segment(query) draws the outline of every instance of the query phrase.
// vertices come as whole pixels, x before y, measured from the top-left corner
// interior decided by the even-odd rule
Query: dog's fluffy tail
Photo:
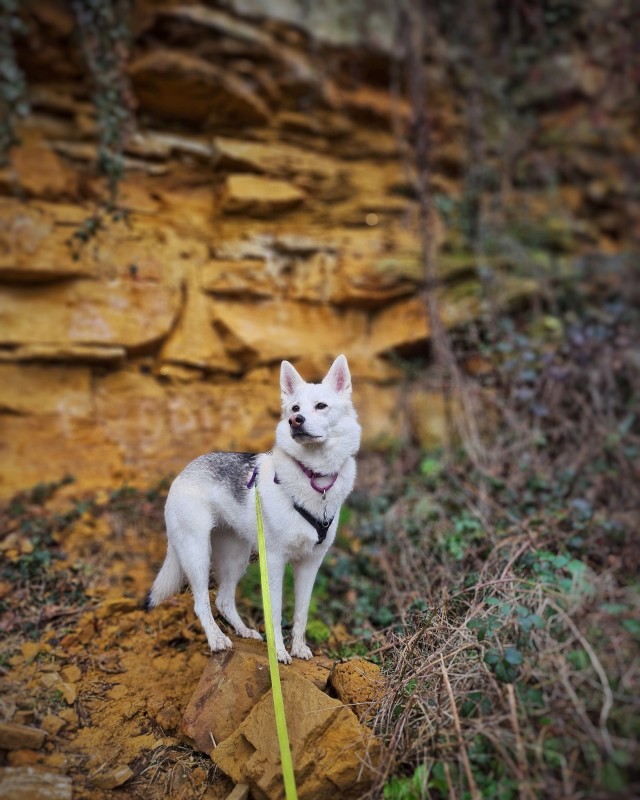
[[[184,585],[185,579],[177,554],[171,544],[168,544],[167,554],[164,562],[155,580],[147,600],[147,608],[152,608],[171,596],[177,593]]]

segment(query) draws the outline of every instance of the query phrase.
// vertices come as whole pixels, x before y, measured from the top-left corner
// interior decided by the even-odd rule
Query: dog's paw
[[[236,633],[243,638],[252,639],[262,641],[263,637],[257,630],[251,628],[245,627],[244,628],[236,630]]]
[[[278,661],[284,664],[288,665],[292,663],[292,658],[287,651],[283,648],[278,648],[276,651]]]
[[[209,642],[211,652],[218,652],[223,651],[227,649],[233,649],[233,645],[231,640],[224,634],[221,634],[212,638]]]
[[[291,651],[291,655],[297,658],[307,660],[311,659],[313,655],[311,649],[307,645],[303,644],[293,644]]]

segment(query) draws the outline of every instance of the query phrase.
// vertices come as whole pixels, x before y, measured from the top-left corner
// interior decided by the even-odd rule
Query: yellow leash
[[[269,666],[275,717],[286,800],[297,800],[297,793],[287,726],[275,643],[275,639],[270,598],[264,529],[260,498],[256,485],[255,498],[260,572],[268,651]]]

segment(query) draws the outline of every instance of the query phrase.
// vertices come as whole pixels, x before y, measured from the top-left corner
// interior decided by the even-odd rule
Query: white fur
[[[171,485],[165,509],[168,543],[166,559],[151,589],[150,606],[154,606],[181,589],[186,580],[192,587],[195,611],[202,624],[212,652],[233,646],[213,619],[209,596],[209,575],[212,566],[218,581],[216,607],[239,636],[260,639],[260,634],[242,623],[235,606],[235,589],[246,568],[252,551],[257,549],[255,491],[258,486],[263,510],[271,602],[278,660],[290,664],[291,658],[284,645],[281,627],[283,574],[287,561],[293,565],[295,584],[295,603],[291,655],[308,660],[312,655],[304,640],[310,597],[319,567],[336,534],[340,507],[353,488],[356,472],[354,456],[360,444],[360,428],[351,400],[351,380],[347,361],[343,354],[337,358],[321,384],[307,384],[287,360],[281,366],[282,417],[276,429],[276,443],[272,451],[257,456],[258,476],[253,488],[242,490],[240,501],[226,482],[216,479],[200,458],[188,465]],[[325,502],[327,518],[334,518],[323,543],[319,544],[316,530],[293,508],[295,503],[322,520]],[[297,462],[322,475],[339,474],[333,486],[323,495],[315,490]],[[211,454],[207,463],[215,465],[222,454]],[[330,478],[318,478],[316,482],[321,488],[330,482]],[[250,469],[242,481],[249,482]],[[305,420],[299,424],[298,414]]]

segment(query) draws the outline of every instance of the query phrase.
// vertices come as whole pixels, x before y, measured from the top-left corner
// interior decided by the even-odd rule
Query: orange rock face
[[[232,73],[221,69],[210,62],[181,52],[166,50],[155,50],[142,56],[131,64],[130,71],[139,102],[142,108],[163,118],[184,120],[208,127],[226,123],[246,125],[264,124],[268,121],[269,113],[265,104],[246,82]]]
[[[243,16],[238,3],[224,11],[207,6],[141,2],[137,5],[129,72],[138,108],[138,128],[124,151],[126,172],[117,197],[124,215],[116,221],[103,211],[95,233],[84,245],[78,235],[94,215],[103,187],[96,177],[96,113],[72,46],[73,19],[65,11],[39,7],[33,14],[31,34],[48,45],[21,53],[28,74],[33,112],[19,127],[20,140],[0,178],[0,497],[37,482],[75,475],[80,488],[131,481],[142,483],[176,471],[197,454],[212,449],[258,450],[271,445],[279,408],[276,373],[281,359],[293,360],[309,379],[319,379],[338,352],[349,356],[365,445],[415,438],[431,446],[443,431],[443,403],[404,402],[408,389],[394,356],[427,353],[430,330],[421,293],[424,285],[421,234],[405,135],[412,117],[407,102],[386,89],[378,77],[390,42],[374,24],[365,38],[383,50],[353,50],[366,66],[359,84],[329,43],[350,48],[359,40],[355,29],[329,26],[318,7],[303,17],[275,23]],[[578,99],[570,109],[541,115],[540,142],[546,153],[569,129],[577,136],[554,201],[536,185],[509,189],[508,205],[544,231],[558,265],[591,246],[615,253],[638,226],[617,213],[625,190],[622,168],[611,163],[613,149],[630,156],[637,144],[622,122],[605,136],[583,133],[593,109]],[[457,209],[465,190],[462,171],[469,159],[464,116],[455,90],[436,69],[433,80],[433,190],[441,208]],[[437,291],[444,324],[463,325],[485,311],[475,255],[448,222],[447,211],[435,222],[433,235],[442,254]],[[519,302],[538,287],[513,270],[517,258],[491,263],[493,302]],[[601,223],[590,220],[570,176],[587,174],[591,204],[604,208]],[[329,49],[313,49],[299,30],[302,25]],[[593,101],[591,84],[579,87]]]

